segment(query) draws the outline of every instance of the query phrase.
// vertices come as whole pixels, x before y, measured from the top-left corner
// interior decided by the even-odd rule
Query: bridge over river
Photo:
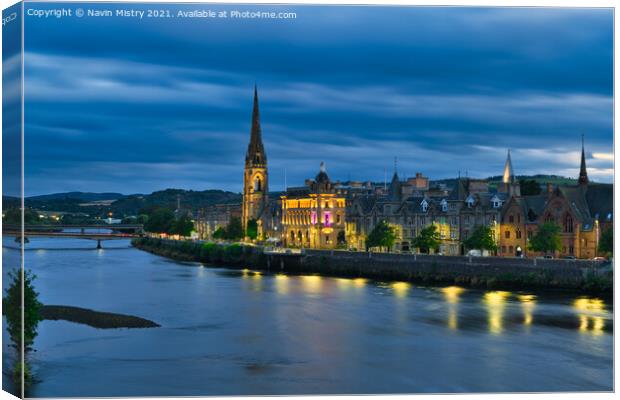
[[[108,225],[96,224],[79,224],[57,225],[27,224],[23,226],[23,232],[21,225],[3,225],[3,235],[20,237],[23,235],[27,241],[29,237],[57,237],[96,240],[98,249],[102,248],[101,240],[110,240],[125,239],[144,236],[143,224],[112,224]]]

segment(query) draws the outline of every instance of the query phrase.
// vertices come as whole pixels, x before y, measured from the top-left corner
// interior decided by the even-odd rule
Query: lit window
[[[331,226],[331,217],[330,212],[325,212],[324,215],[324,223],[327,227]]]

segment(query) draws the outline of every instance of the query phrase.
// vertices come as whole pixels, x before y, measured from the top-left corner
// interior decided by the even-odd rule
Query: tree
[[[30,380],[30,372],[27,364],[22,364],[21,360],[22,350],[24,354],[24,360],[26,354],[32,347],[34,340],[37,335],[37,328],[38,324],[42,319],[40,311],[42,305],[38,300],[38,293],[34,290],[33,281],[36,276],[25,270],[22,276],[21,270],[17,269],[8,273],[11,283],[5,291],[3,299],[3,312],[6,318],[7,326],[7,331],[11,340],[19,355],[15,368],[14,377],[16,381],[16,385],[21,386],[22,378],[24,376],[24,383],[28,384]],[[23,287],[23,303],[24,317],[22,326],[22,285]]]
[[[477,225],[469,238],[465,240],[463,244],[470,249],[489,250],[493,251],[497,250],[497,244],[493,236],[493,232],[490,227],[483,225]]]
[[[181,236],[190,236],[192,231],[194,230],[194,223],[188,214],[183,214],[185,215],[180,216],[177,220],[172,222],[169,232],[171,234],[177,234]]]
[[[148,218],[148,220],[144,226],[144,229],[149,232],[164,233],[168,233],[175,219],[174,213],[170,209],[166,208],[155,208],[151,213]]]
[[[221,227],[217,227],[217,228],[212,235],[214,239],[225,239],[226,235],[226,231],[225,228]]]
[[[434,224],[422,229],[417,237],[413,241],[413,246],[420,249],[421,253],[428,253],[431,249],[438,250],[440,242],[440,235],[438,231],[437,232],[437,228]]]
[[[393,227],[389,226],[386,221],[381,221],[375,226],[368,236],[366,240],[366,248],[368,252],[368,249],[373,247],[392,248],[396,238],[396,233]]]
[[[536,195],[541,194],[542,190],[539,183],[535,180],[533,179],[529,180],[527,179],[523,179],[519,181],[520,187],[521,195],[525,196],[528,195]]]
[[[21,224],[22,219],[20,208],[12,208],[5,211],[3,219],[3,223],[8,224],[12,224],[17,225]],[[39,213],[32,209],[26,208],[24,212],[24,223],[31,224],[40,222]]]
[[[231,217],[230,221],[225,230],[225,239],[232,240],[238,240],[243,238],[244,234],[240,218],[236,217]]]
[[[256,220],[254,219],[250,219],[247,224],[246,232],[246,236],[253,240],[257,238],[258,236],[258,225]]]
[[[609,228],[603,232],[600,238],[599,246],[598,251],[603,254],[609,255],[613,255],[613,228]]]
[[[546,222],[539,226],[538,232],[534,236],[530,238],[529,249],[533,251],[545,253],[557,251],[561,248],[561,244],[560,235],[561,227],[553,222]]]

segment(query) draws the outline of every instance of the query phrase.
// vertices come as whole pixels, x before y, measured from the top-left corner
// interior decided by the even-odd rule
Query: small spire
[[[582,132],[582,147],[581,158],[580,171],[578,181],[579,185],[587,185],[589,181],[589,179],[587,173],[586,163],[585,152],[584,138],[584,134]]]
[[[504,184],[513,183],[514,181],[514,174],[511,160],[510,149],[508,149],[507,153],[507,157],[504,169],[503,177],[502,181]]]
[[[324,161],[321,161],[320,166],[320,172],[326,173],[326,166]]]

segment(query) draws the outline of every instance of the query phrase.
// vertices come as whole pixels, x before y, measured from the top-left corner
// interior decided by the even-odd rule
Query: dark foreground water
[[[160,328],[102,330],[62,321],[42,321],[30,363],[38,381],[29,395],[33,397],[104,396],[207,395],[536,391],[608,391],[612,389],[612,306],[599,299],[575,296],[509,292],[488,292],[469,289],[425,287],[407,284],[309,276],[289,276],[211,268],[199,264],[174,262],[130,247],[128,241],[104,242],[104,250],[95,250],[95,243],[85,240],[32,238],[26,250],[26,265],[37,274],[36,285],[43,303],[75,306],[139,316],[161,324]],[[3,238],[4,286],[8,267],[19,261],[12,238]],[[5,331],[3,344],[5,372],[11,367]]]

